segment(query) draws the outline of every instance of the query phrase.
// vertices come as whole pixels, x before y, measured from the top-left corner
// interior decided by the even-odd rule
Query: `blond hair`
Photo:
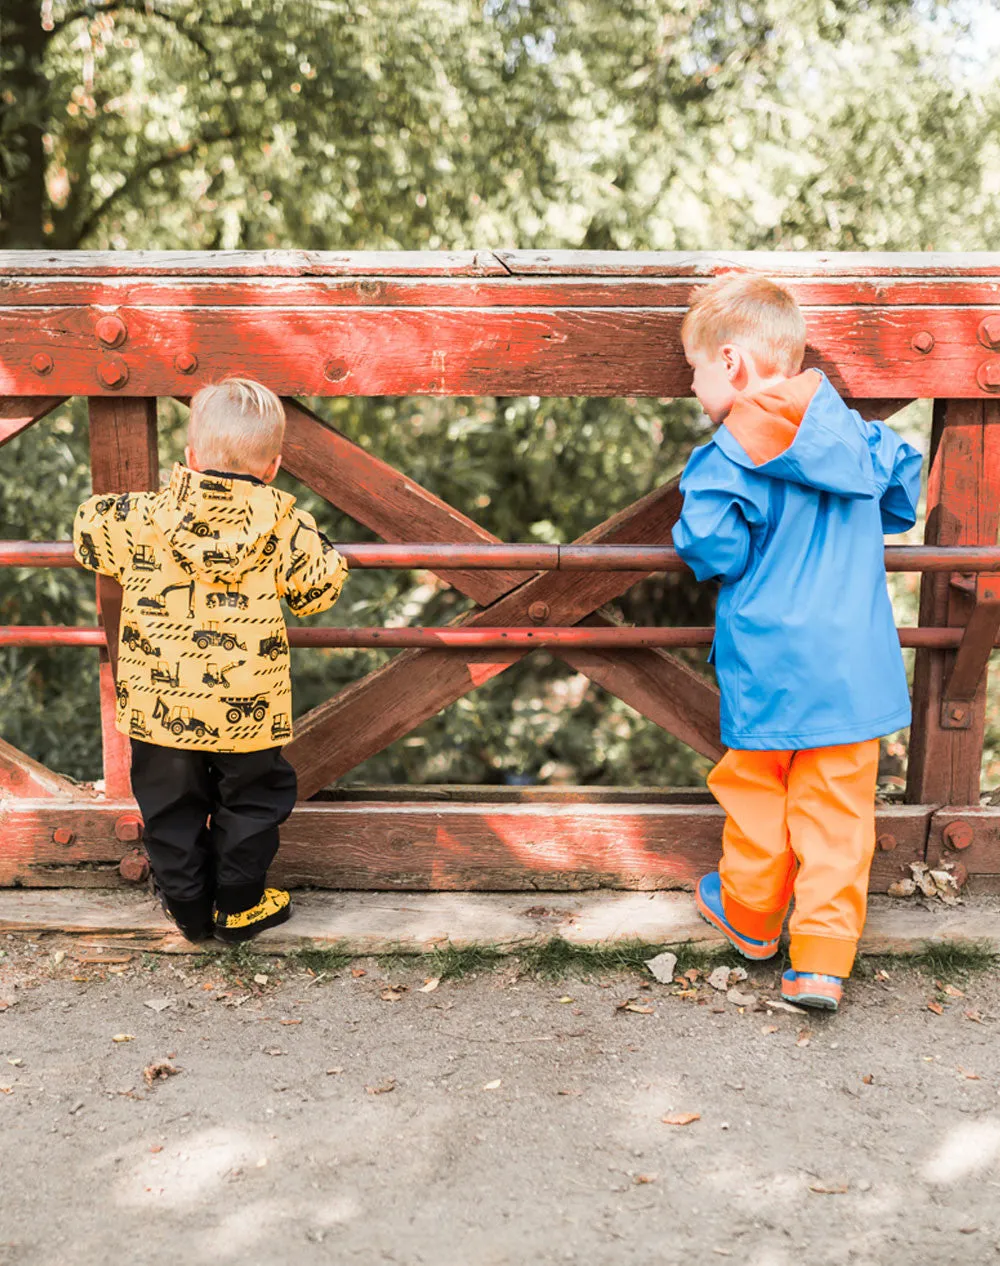
[[[232,377],[200,389],[191,400],[187,441],[202,468],[237,473],[263,474],[281,452],[285,423],[285,414],[281,401],[271,390],[252,380]]]
[[[764,277],[752,275],[721,276],[696,292],[680,329],[685,347],[713,354],[726,343],[739,343],[752,354],[758,372],[764,376],[782,372],[790,376],[799,372],[805,354],[806,330],[803,316],[795,298],[783,287]]]

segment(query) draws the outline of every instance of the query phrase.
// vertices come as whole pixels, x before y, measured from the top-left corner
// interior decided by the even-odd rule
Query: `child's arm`
[[[679,485],[684,497],[683,511],[672,533],[674,547],[701,582],[716,577],[729,584],[740,578],[746,567],[750,552],[750,523],[761,517],[747,494],[741,471],[711,444],[694,451]]]
[[[131,499],[112,495],[96,495],[81,504],[75,518],[73,530],[74,554],[78,562],[87,569],[121,580],[125,546],[124,519],[131,510]],[[118,506],[123,507],[124,513],[115,514]]]
[[[294,510],[291,517],[291,531],[283,537],[281,554],[277,569],[279,596],[284,598],[293,614],[299,617],[320,613],[332,607],[339,597],[348,573],[347,564],[331,543],[318,530],[312,516],[303,511]]]
[[[880,505],[883,533],[888,534],[902,533],[915,524],[920,491],[922,456],[918,450],[900,438],[891,428],[880,422],[865,423],[868,428],[868,441],[878,488],[880,492]]]

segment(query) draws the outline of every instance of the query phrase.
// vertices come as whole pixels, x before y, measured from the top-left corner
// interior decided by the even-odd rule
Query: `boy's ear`
[[[271,483],[277,475],[281,465],[281,455],[278,454],[262,476],[263,483]]]
[[[194,452],[190,445],[186,445],[184,452],[185,465],[190,469],[196,472],[200,472]]]
[[[738,390],[744,390],[749,380],[749,371],[745,356],[740,348],[731,344],[721,346],[720,351],[726,370],[728,380]]]

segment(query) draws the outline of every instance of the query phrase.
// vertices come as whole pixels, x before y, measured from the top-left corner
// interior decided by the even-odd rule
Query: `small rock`
[[[644,963],[657,981],[662,984],[668,984],[672,983],[677,962],[677,956],[669,952],[663,952]]]
[[[730,969],[725,966],[720,966],[712,971],[708,977],[708,984],[713,988],[719,991],[728,991],[729,985]]]

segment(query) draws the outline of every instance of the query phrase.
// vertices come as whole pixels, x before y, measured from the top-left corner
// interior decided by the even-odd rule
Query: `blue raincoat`
[[[774,428],[792,437],[777,457],[755,462],[744,445],[766,433],[775,391],[751,398],[753,416],[733,419],[738,406],[708,444],[694,450],[682,477],[683,511],[672,535],[675,546],[699,580],[721,579],[712,656],[721,690],[721,738],[730,749],[797,750],[857,742],[884,735],[910,723],[911,713],[907,682],[886,581],[883,534],[903,532],[915,523],[922,455],[881,422],[867,422],[847,407],[825,376],[809,370],[819,380],[801,419],[774,415]]]

